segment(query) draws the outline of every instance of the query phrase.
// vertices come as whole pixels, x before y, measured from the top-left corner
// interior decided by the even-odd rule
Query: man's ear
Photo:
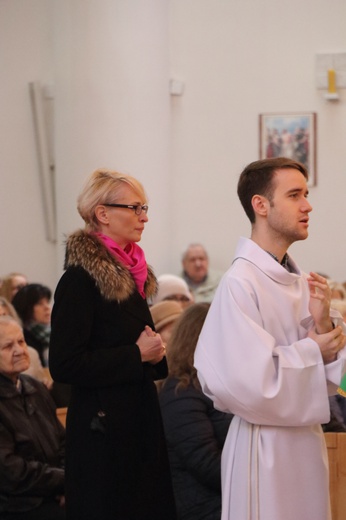
[[[256,215],[262,216],[262,217],[267,215],[268,208],[269,202],[267,198],[263,196],[255,194],[252,198],[252,206],[254,211]]]
[[[105,206],[103,205],[97,205],[95,209],[95,215],[98,221],[103,224],[108,224],[109,222],[109,218],[107,210]]]

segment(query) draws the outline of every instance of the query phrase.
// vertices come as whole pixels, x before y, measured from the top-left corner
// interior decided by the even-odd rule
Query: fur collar
[[[103,297],[108,300],[114,300],[123,301],[129,298],[136,288],[134,280],[128,269],[113,256],[95,235],[89,233],[84,230],[79,230],[69,236],[66,242],[66,251],[64,268],[79,266],[83,268],[94,280]],[[144,289],[147,298],[153,296],[157,291],[157,281],[152,269],[148,265],[148,275]]]

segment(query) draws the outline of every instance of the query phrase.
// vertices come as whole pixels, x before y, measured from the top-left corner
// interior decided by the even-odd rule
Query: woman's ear
[[[252,198],[252,206],[255,213],[257,215],[262,217],[267,215],[268,206],[269,202],[267,198],[263,196],[259,195],[254,195]]]
[[[109,218],[108,214],[107,209],[104,205],[97,205],[95,209],[95,215],[98,221],[102,224],[108,224],[109,222]]]

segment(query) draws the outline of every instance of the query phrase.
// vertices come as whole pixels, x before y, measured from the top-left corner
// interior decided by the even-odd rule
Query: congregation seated
[[[163,274],[157,277],[158,286],[158,290],[156,294],[152,299],[152,305],[156,304],[162,301],[176,301],[184,308],[190,305],[194,300],[192,295],[187,284],[181,277],[171,274]]]
[[[342,316],[344,321],[346,322],[346,299],[332,299],[331,302],[331,308],[335,309],[335,310],[339,311]]]
[[[65,520],[64,495],[64,476],[65,430],[57,418],[55,405],[47,389],[42,383],[23,373],[29,366],[29,355],[22,328],[12,316],[0,316],[0,490],[0,519],[5,520]]]
[[[155,331],[160,334],[163,342],[167,346],[171,333],[173,327],[175,322],[179,317],[183,311],[182,306],[178,302],[174,301],[170,301],[161,301],[150,307],[150,311],[152,316],[155,327]]]
[[[48,357],[51,329],[51,291],[47,286],[36,283],[31,283],[21,288],[16,294],[13,299],[13,305],[19,316],[22,321],[26,343],[37,350],[42,366],[48,369]],[[51,394],[55,402],[58,407],[63,407],[68,405],[70,397],[70,385],[55,382],[50,386]]]
[[[327,279],[328,284],[331,290],[331,296],[333,300],[346,300],[346,291],[344,285],[341,283],[331,279]]]
[[[23,287],[17,292],[12,301],[13,305],[17,312],[23,324],[24,333],[27,344],[35,348],[38,352],[41,362],[43,366],[48,366],[48,353],[50,337],[51,304],[50,306],[51,294],[51,290],[47,287],[41,284],[35,283],[31,283]]]
[[[42,365],[37,351],[32,347],[28,345],[28,349],[30,360],[30,365],[28,369],[23,373],[25,373],[44,383],[48,387],[46,388],[51,388],[52,382],[48,377]],[[21,325],[21,321],[16,311],[11,303],[7,301],[7,299],[3,297],[0,297],[0,316],[6,315],[11,316]]]
[[[167,348],[167,360],[170,374],[163,383],[159,393],[159,399],[167,444],[178,517],[185,520],[193,520],[201,518],[205,520],[221,520],[221,453],[230,423],[234,415],[224,413],[215,409],[211,400],[202,392],[193,363],[194,353],[198,337],[209,308],[209,303],[193,304],[184,311],[175,323]]]
[[[0,291],[0,296],[4,297],[7,301],[12,302],[13,297],[17,293],[19,289],[28,284],[27,278],[24,274],[17,272],[13,272],[1,278]]]
[[[182,266],[183,270],[181,276],[186,282],[193,295],[195,302],[206,302],[211,303],[216,290],[223,274],[222,272],[210,268],[209,263],[209,258],[207,252],[201,244],[194,243],[196,244],[190,244],[182,256]]]

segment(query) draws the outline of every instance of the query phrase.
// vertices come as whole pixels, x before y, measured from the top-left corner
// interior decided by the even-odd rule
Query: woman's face
[[[47,325],[50,324],[51,316],[51,306],[49,300],[46,298],[42,298],[38,303],[34,305],[33,310],[33,321],[43,324]]]
[[[148,220],[147,215],[143,210],[140,215],[136,215],[134,209],[113,207],[101,205],[96,208],[99,222],[99,231],[110,237],[123,249],[130,243],[140,241],[145,224]],[[138,193],[133,190],[129,185],[125,184],[118,190],[116,201],[117,204],[136,205],[144,205],[145,201],[140,199]],[[110,197],[109,203],[114,202],[114,198]]]

